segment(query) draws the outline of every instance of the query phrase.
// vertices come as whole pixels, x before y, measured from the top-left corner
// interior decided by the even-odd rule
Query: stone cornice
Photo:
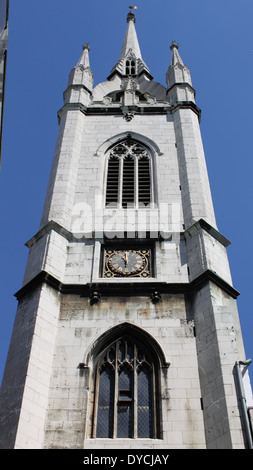
[[[53,230],[64,237],[65,238],[69,241],[71,241],[74,237],[72,233],[66,229],[56,222],[51,220],[35,234],[32,238],[28,240],[25,244],[28,248],[31,248],[41,237],[50,232]]]
[[[98,238],[94,232],[87,238],[84,234],[82,238],[81,236],[76,237],[73,233],[65,228],[55,221],[51,220],[46,225],[39,229],[39,231],[24,244],[30,249],[41,237],[42,237],[46,234],[50,233],[52,230],[62,236],[70,242],[73,241],[83,243],[83,241],[88,239],[93,240],[99,239],[100,240],[107,240],[106,234],[99,232],[99,236]],[[146,238],[149,242],[151,240],[156,241],[163,237],[158,233],[156,237],[151,236],[150,232],[146,232]],[[132,233],[135,239],[138,239],[138,231]],[[121,243],[123,240],[118,238],[116,243]],[[127,231],[124,234],[124,239],[127,238]],[[111,240],[111,238],[108,239]],[[132,242],[132,237],[131,240]]]
[[[171,113],[173,113],[179,109],[190,109],[194,111],[197,115],[200,122],[201,114],[201,110],[194,102],[190,101],[181,101],[177,102],[171,106]]]
[[[85,90],[88,94],[92,96],[92,91],[83,84],[70,84],[64,92],[63,96],[64,95],[65,96],[70,89],[77,89],[77,90],[81,88]]]
[[[146,105],[144,106],[139,104],[134,106],[134,111],[136,115],[145,115],[171,114],[180,109],[192,109],[192,111],[196,113],[200,121],[201,114],[201,110],[197,107],[195,103],[191,101],[181,101],[172,105],[164,103],[153,105]],[[105,105],[107,104],[99,105],[86,106],[81,103],[66,103],[58,112],[58,121],[60,122],[62,115],[67,111],[71,111],[75,110],[79,111],[88,116],[105,115],[122,115],[123,117],[122,105]]]
[[[60,293],[67,295],[77,295],[91,299],[94,293],[98,294],[99,298],[104,296],[107,297],[122,296],[126,297],[141,296],[151,296],[158,292],[159,295],[166,294],[193,294],[209,282],[213,283],[233,298],[236,299],[240,293],[211,270],[207,270],[189,283],[171,283],[161,282],[155,279],[143,282],[138,279],[137,282],[133,279],[118,283],[113,280],[112,282],[103,279],[99,282],[83,284],[67,284],[63,283],[45,271],[42,271],[35,277],[18,291],[15,296],[19,301],[43,283],[45,283]]]
[[[224,247],[228,247],[231,243],[228,239],[221,234],[217,229],[213,227],[209,224],[203,219],[200,219],[200,220],[196,222],[190,227],[185,230],[184,235],[186,239],[201,229],[203,229],[207,232],[214,238],[221,243]]]
[[[188,88],[193,92],[194,96],[196,95],[196,90],[187,82],[177,82],[179,83],[174,83],[171,87],[166,90],[166,94],[168,94],[173,88],[178,87],[183,88],[187,87]]]
[[[225,247],[227,247],[232,243],[216,229],[209,224],[202,218],[194,223],[191,227],[187,228],[183,233],[182,231],[180,235],[186,239],[190,237],[195,233],[201,229],[205,230],[208,233],[218,241]],[[35,234],[32,238],[27,241],[25,245],[29,248],[33,245],[44,235],[48,233],[52,230],[56,232],[61,235],[69,241],[76,240],[76,238],[73,233],[68,230],[56,222],[51,220]],[[165,238],[159,233],[155,239],[157,240]],[[146,238],[150,240],[150,235],[147,231]],[[91,237],[91,239],[96,239],[94,232]],[[134,234],[136,239],[138,237],[138,232]],[[78,237],[78,241],[82,241],[82,239]],[[102,238],[106,238],[104,234]],[[101,239],[101,234],[98,238]]]

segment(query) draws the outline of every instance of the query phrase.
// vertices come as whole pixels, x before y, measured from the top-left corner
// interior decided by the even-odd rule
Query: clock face
[[[130,249],[126,250],[105,250],[104,277],[118,277],[135,276],[146,277],[150,276],[149,265],[150,250],[147,249],[143,250],[135,250]]]

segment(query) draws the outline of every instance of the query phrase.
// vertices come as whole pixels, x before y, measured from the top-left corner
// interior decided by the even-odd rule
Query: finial
[[[90,47],[88,42],[86,42],[83,46],[83,50],[88,49],[86,50],[90,51]]]
[[[172,50],[174,48],[178,49],[179,47],[179,46],[173,39],[170,49]]]
[[[130,12],[128,14],[127,18],[127,22],[132,21],[130,20],[134,21],[135,24],[136,21],[135,16],[133,12],[133,9],[137,9],[137,6],[129,6]]]

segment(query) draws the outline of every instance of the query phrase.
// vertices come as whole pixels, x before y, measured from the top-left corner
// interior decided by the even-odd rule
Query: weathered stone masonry
[[[23,285],[16,295],[19,303],[0,395],[0,448],[31,449],[63,448],[78,449],[114,448],[173,449],[237,449],[249,447],[246,422],[243,418],[234,372],[236,362],[246,360],[236,304],[238,293],[232,284],[226,249],[230,242],[219,232],[216,224],[199,124],[200,111],[196,104],[189,70],[182,61],[175,41],[171,47],[171,62],[166,75],[166,87],[154,81],[141,53],[135,29],[135,15],[130,11],[127,20],[127,29],[120,56],[106,81],[93,88],[93,75],[89,60],[89,45],[85,44],[81,58],[70,74],[62,108],[58,113],[59,129],[44,208],[38,232],[27,243],[29,254]],[[140,439],[137,435],[137,414],[133,414],[133,437],[121,438],[114,432],[105,439],[95,435],[98,404],[98,366],[105,351],[120,338],[134,343],[153,355],[153,434]],[[152,162],[149,177],[152,186],[151,203],[144,208],[136,204],[130,209],[123,209],[118,202],[112,207],[105,206],[109,150],[118,143],[127,141],[147,148]],[[150,249],[150,273],[147,277],[137,276],[104,277],[103,249],[117,246],[117,250]],[[243,378],[249,407],[253,398],[247,373]],[[129,403],[134,395],[136,408],[136,391],[124,390]],[[119,401],[114,401],[114,423],[120,402],[120,394]],[[135,169],[135,190],[139,180]],[[121,363],[130,366],[130,360]]]

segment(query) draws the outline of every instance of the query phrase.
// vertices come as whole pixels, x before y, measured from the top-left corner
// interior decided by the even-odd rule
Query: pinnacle
[[[183,66],[184,66],[183,60],[181,58],[178,51],[179,45],[173,40],[171,45],[170,48],[172,52],[171,65],[172,66],[177,65],[175,64],[179,64]]]
[[[83,66],[84,68],[89,67],[90,67],[89,56],[90,47],[88,42],[86,42],[83,46],[83,51],[81,56],[77,64],[77,66]]]

